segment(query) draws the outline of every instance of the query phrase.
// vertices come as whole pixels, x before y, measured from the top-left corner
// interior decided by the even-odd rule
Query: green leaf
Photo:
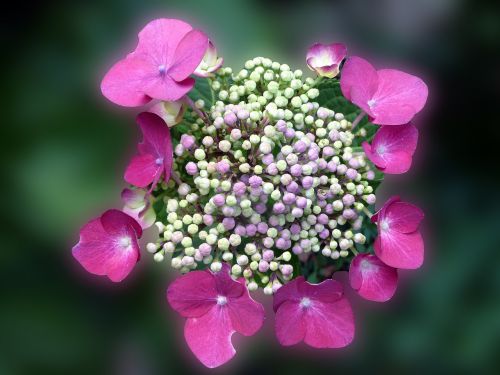
[[[196,82],[194,88],[189,92],[188,96],[194,101],[201,99],[205,102],[206,108],[210,108],[214,101],[214,95],[213,91],[211,87],[210,80],[207,78],[196,77]]]

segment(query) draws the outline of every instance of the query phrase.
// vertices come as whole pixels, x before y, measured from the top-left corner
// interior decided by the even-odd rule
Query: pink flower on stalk
[[[228,265],[224,264],[220,272],[214,273],[210,271],[193,271],[178,278],[170,285],[167,291],[167,299],[172,308],[187,318],[184,330],[185,338],[189,347],[198,359],[206,366],[210,368],[218,367],[231,359],[235,354],[235,350],[231,342],[231,336],[235,331],[247,337],[255,334],[262,326],[264,319],[264,307],[250,297],[243,278],[236,281],[231,278]]]
[[[276,314],[275,319],[275,328],[277,337],[280,343],[285,346],[294,345],[302,341],[315,348],[338,348],[346,346],[353,340],[355,331],[353,313],[349,302],[343,295],[342,285],[337,281],[329,279],[319,284],[311,284],[305,281],[304,277],[299,276],[279,289],[274,296],[273,307]]]
[[[139,154],[133,157],[126,170],[124,178],[129,183],[135,186],[143,188],[151,184],[151,190],[156,185],[162,176],[164,176],[164,181],[168,182],[171,174],[173,159],[173,150],[171,137],[169,129],[164,122],[158,115],[147,112],[142,112],[137,117],[137,122],[141,128],[143,136],[143,141],[138,144]]]
[[[379,302],[385,302],[392,298],[396,290],[398,279],[398,274],[396,269],[388,266],[381,261],[374,254],[358,254],[352,260],[349,271],[349,278],[351,287],[361,296],[367,300]]]
[[[213,43],[209,41],[207,49],[203,58],[201,62],[194,72],[195,75],[202,77],[208,77],[213,76],[213,73],[217,71],[221,67],[223,63],[223,57],[218,57],[216,48]]]
[[[338,75],[341,62],[346,57],[347,51],[346,46],[341,43],[336,43],[324,45],[320,43],[316,43],[309,48],[307,53],[306,60],[308,67],[319,75],[328,78],[332,78]]]
[[[156,219],[156,214],[152,205],[151,197],[145,189],[134,189],[134,190],[126,188],[122,191],[121,196],[125,204],[123,211],[124,212],[133,218],[141,225],[142,229],[146,229],[152,226]]]
[[[412,162],[412,157],[417,145],[418,135],[418,130],[411,124],[406,125],[388,126],[381,126],[373,138],[371,145],[364,141],[362,145],[366,155],[375,165],[379,169],[385,173],[390,174],[399,174],[404,173],[409,170]]]
[[[381,261],[391,267],[405,269],[415,269],[420,267],[423,263],[424,251],[424,245],[422,237],[419,231],[419,225],[424,216],[421,209],[409,203],[401,202],[398,196],[389,199],[384,205],[376,214],[372,216],[371,220],[377,223],[378,229],[378,234],[374,244],[375,253]]]
[[[104,96],[116,104],[129,107],[141,106],[155,99],[166,101],[174,101],[179,99],[193,88],[195,81],[190,76],[198,66],[204,55],[208,44],[208,37],[200,31],[194,29],[188,24],[182,21],[174,19],[156,19],[147,24],[138,35],[139,40],[136,49],[114,65],[107,73],[101,82],[101,90]]]
[[[73,246],[72,253],[76,260],[89,272],[96,275],[106,275],[112,282],[120,282],[129,274],[137,262],[140,258],[140,251],[137,241],[142,235],[142,231],[141,227],[133,218],[122,212],[114,208],[103,213],[101,216],[90,221],[81,228],[80,233],[80,239],[77,245]]]
[[[418,77],[393,69],[382,69],[377,71],[370,63],[359,57],[350,57],[343,66],[340,82],[342,93],[349,100],[358,106],[369,115],[373,124],[386,125],[399,125],[406,124],[424,107],[428,94],[428,89],[425,83]]]

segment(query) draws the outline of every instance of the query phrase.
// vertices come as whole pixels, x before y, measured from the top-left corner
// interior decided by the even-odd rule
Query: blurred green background
[[[155,264],[145,255],[131,278],[119,285],[85,275],[70,255],[71,246],[78,240],[78,227],[108,207],[118,207],[122,172],[138,138],[133,110],[121,110],[100,97],[99,80],[114,61],[134,46],[137,31],[149,20],[158,17],[180,17],[207,31],[230,67],[238,68],[247,59],[261,54],[306,70],[304,58],[308,45],[315,41],[344,41],[352,53],[367,57],[380,67],[398,67],[421,75],[431,86],[427,111],[420,115],[419,166],[404,177],[390,177],[384,185],[384,194],[400,193],[403,198],[420,204],[426,211],[427,252],[425,266],[417,272],[404,272],[396,298],[384,305],[353,300],[357,321],[357,339],[347,350],[315,351],[303,347],[282,349],[272,334],[272,313],[260,334],[244,341],[235,336],[238,352],[236,360],[212,373],[268,374],[341,373],[500,373],[500,257],[499,172],[496,147],[500,138],[498,122],[500,20],[499,7],[493,3],[452,0],[316,1],[199,1],[189,0],[71,1],[20,2],[17,10],[2,14],[2,150],[2,227],[0,259],[0,374],[133,374],[208,373],[187,350],[182,335],[182,320],[173,314],[164,300],[166,285],[173,276],[166,264]]]

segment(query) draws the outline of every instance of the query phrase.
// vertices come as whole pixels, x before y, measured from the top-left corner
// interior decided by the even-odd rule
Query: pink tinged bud
[[[143,140],[138,146],[139,153],[133,158],[127,167],[124,178],[129,183],[135,186],[144,188],[151,184],[151,191],[163,176],[167,183],[170,178],[173,161],[173,148],[169,129],[160,117],[152,113],[144,112],[137,115],[137,122],[141,129],[143,136]]]
[[[263,260],[262,259],[259,263],[258,268],[260,272],[267,272],[269,269],[269,263],[267,261]]]
[[[278,169],[275,163],[272,163],[267,166],[266,171],[267,173],[273,176],[278,174]]]
[[[275,126],[277,130],[281,132],[285,132],[287,128],[287,125],[285,121],[283,120],[278,120],[278,121]]]
[[[228,112],[225,116],[224,114],[224,121],[227,125],[231,126],[235,124],[237,120],[237,116],[232,112]]]
[[[249,183],[251,187],[256,188],[262,185],[262,178],[261,178],[258,176],[253,176],[249,178]]]
[[[392,298],[396,290],[398,281],[398,274],[396,269],[388,266],[374,255],[370,254],[358,254],[351,262],[349,273],[350,286],[362,297],[370,301],[383,302],[387,301]]]
[[[280,266],[280,270],[283,275],[288,276],[292,274],[293,272],[293,267],[291,265],[287,264],[285,265]]]
[[[307,282],[300,276],[281,287],[274,296],[273,307],[276,314],[275,321],[275,331],[280,344],[286,346],[295,345],[302,341],[311,347],[320,348],[338,348],[346,346],[353,340],[355,328],[352,310],[348,300],[344,297],[342,285],[337,281],[329,279],[319,284],[311,284]]]
[[[186,171],[189,175],[196,175],[198,172],[198,168],[196,164],[197,163],[192,162],[188,162],[185,167]]]
[[[323,157],[326,158],[333,156],[335,153],[333,148],[328,146],[324,148],[323,149]]]
[[[261,159],[264,165],[268,165],[274,162],[274,156],[271,154],[267,154],[261,157],[263,158]]]
[[[297,177],[302,175],[302,166],[299,164],[295,164],[290,168],[290,172],[292,176]]]
[[[294,203],[296,198],[295,194],[287,192],[287,193],[284,194],[283,198],[283,202],[288,205],[290,205]]]
[[[379,169],[385,173],[392,174],[398,174],[405,173],[411,167],[412,157],[416,149],[418,138],[418,130],[411,124],[396,126],[381,126],[374,137],[371,145],[366,142],[362,144],[366,155],[375,165]]]
[[[240,120],[244,120],[248,119],[249,115],[249,112],[246,110],[242,109],[237,111],[237,116]]]
[[[252,224],[248,224],[246,227],[246,235],[251,237],[256,235],[257,229],[256,225]]]
[[[224,218],[222,222],[223,225],[226,230],[232,230],[235,226],[235,219],[233,218]]]
[[[218,172],[221,174],[225,174],[229,172],[230,168],[230,166],[228,162],[225,159],[218,162],[216,167]]]
[[[273,206],[273,212],[277,214],[281,214],[285,212],[286,211],[286,207],[283,203],[279,202],[276,202]]]
[[[295,181],[292,181],[288,186],[287,184],[286,190],[289,192],[296,194],[298,193],[300,189],[298,185]]]
[[[337,166],[337,173],[341,175],[342,175],[346,174],[347,170],[347,166],[343,165],[345,164],[341,164]]]
[[[339,140],[340,136],[339,132],[337,130],[333,130],[329,132],[329,136],[330,140],[335,141]]]
[[[270,248],[274,245],[274,241],[273,239],[269,237],[265,237],[263,240],[263,244],[266,248]]]
[[[236,182],[233,186],[233,191],[236,196],[242,196],[246,191],[246,185],[242,182]]]
[[[302,141],[300,140],[296,142],[293,147],[295,152],[299,153],[303,153],[307,149],[307,145]]]
[[[324,214],[320,214],[319,216],[318,214],[317,221],[318,223],[324,225],[328,224],[329,220],[328,216]]]
[[[373,123],[381,125],[402,125],[408,123],[425,105],[428,94],[428,89],[425,83],[418,77],[393,69],[376,70],[372,65],[362,58],[352,56],[347,60],[343,68],[340,82],[342,91],[345,97],[358,106],[369,115]]]
[[[218,207],[220,207],[224,205],[225,203],[225,196],[222,194],[217,194],[211,199],[213,199],[213,203]]]
[[[348,167],[346,174],[346,175],[349,179],[353,180],[357,177],[358,173],[355,169],[349,168]]]
[[[269,217],[268,221],[270,226],[273,227],[277,227],[279,224],[279,220],[277,216],[273,215],[274,216]]]
[[[303,249],[300,247],[301,246],[297,244],[292,247],[292,252],[297,255],[298,255],[303,253]]]
[[[340,43],[336,43],[325,45],[320,43],[316,43],[310,47],[307,53],[306,61],[309,68],[314,71],[320,76],[332,78],[338,75],[340,63],[346,56],[347,51],[345,45]]]
[[[182,134],[181,139],[180,141],[183,146],[185,149],[189,149],[195,145],[195,139],[193,136],[186,134]]]
[[[132,217],[120,211],[112,209],[107,211],[97,218],[90,221],[81,228],[80,233],[80,239],[77,245],[74,246],[72,250],[73,257],[90,273],[97,275],[107,276],[112,282],[120,282],[131,272],[140,257],[140,251],[137,241],[142,235],[142,228]]]
[[[199,247],[199,250],[201,254],[205,257],[209,255],[210,255],[212,249],[210,245],[206,243],[202,243]]]
[[[293,129],[289,128],[287,128],[284,134],[286,138],[291,139],[295,137],[295,131]]]
[[[348,163],[350,167],[355,168],[353,169],[358,169],[360,166],[359,162],[357,158],[351,158]]]
[[[235,331],[247,337],[253,335],[262,327],[264,319],[264,307],[250,297],[244,283],[239,280],[233,280],[230,275],[230,267],[224,263],[220,272],[214,273],[207,271],[192,271],[176,279],[169,287],[167,291],[167,299],[171,307],[187,319],[184,329],[184,335],[190,349],[203,364],[210,368],[218,367],[231,359],[236,354],[231,342],[231,336]]]
[[[337,165],[334,161],[330,161],[329,163],[328,161],[327,167],[329,171],[333,173],[334,172],[337,170]]]
[[[371,170],[367,172],[366,177],[369,180],[373,180],[375,177],[375,172]]]
[[[309,176],[307,176],[302,179],[302,185],[305,190],[309,189],[313,186],[313,182],[314,182],[313,178]],[[302,206],[301,208],[303,208]]]
[[[264,260],[267,262],[271,262],[274,258],[274,252],[271,250],[265,250],[262,255]]]
[[[195,75],[202,77],[208,77],[213,76],[214,73],[221,67],[223,63],[223,57],[218,57],[216,48],[213,43],[209,40],[207,48],[202,60],[194,72]]]
[[[200,63],[205,53],[208,43],[208,39],[206,35],[182,21],[174,19],[158,19],[150,22],[139,32],[139,41],[136,49],[114,65],[107,73],[101,83],[101,91],[106,98],[115,103],[122,106],[132,107],[141,106],[155,99],[169,102],[178,100],[189,92],[194,85],[194,80],[189,77]]]
[[[357,215],[355,211],[349,208],[345,209],[344,209],[342,216],[346,219],[349,220],[353,219],[357,217]]]
[[[366,202],[371,205],[374,204],[375,204],[376,200],[376,196],[373,194],[371,194],[366,197]]]
[[[239,235],[242,236],[246,236],[247,234],[246,229],[245,227],[241,225],[237,225],[234,230],[234,233]]]
[[[324,229],[319,233],[319,237],[322,239],[327,239],[330,235],[330,233],[328,229]]]
[[[345,206],[351,206],[355,201],[355,199],[353,195],[351,194],[347,194],[342,197],[342,200]]]
[[[257,231],[262,234],[264,234],[266,233],[268,229],[268,225],[266,223],[262,222],[257,224]]]
[[[275,243],[277,248],[282,250],[286,248],[287,243],[285,239],[281,238],[278,238]]]
[[[422,237],[419,230],[419,225],[424,216],[423,212],[417,207],[409,203],[401,202],[398,197],[391,197],[376,214],[372,216],[371,220],[377,223],[378,230],[378,234],[374,244],[375,253],[381,261],[390,266],[395,268],[410,269],[414,269],[418,268],[422,265],[424,256],[424,245]]]
[[[301,196],[297,197],[296,202],[297,207],[301,208],[302,209],[306,207],[307,203],[307,199],[304,197],[299,197]]]
[[[296,223],[295,223],[290,226],[290,231],[292,235],[295,235],[300,233],[301,229],[300,225]]]
[[[267,211],[267,208],[266,204],[262,203],[259,203],[255,205],[254,209],[257,213],[262,215],[263,214]]]
[[[209,226],[213,224],[214,220],[213,216],[208,214],[204,214],[206,215],[203,215],[203,221],[205,225]]]

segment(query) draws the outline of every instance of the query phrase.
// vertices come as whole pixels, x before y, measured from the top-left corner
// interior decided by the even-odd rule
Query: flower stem
[[[171,178],[179,185],[183,184],[182,183],[182,182],[176,172],[172,171],[171,172]]]
[[[185,95],[184,100],[198,116],[206,122],[207,118],[205,114],[198,108],[197,108],[192,99]]]
[[[367,217],[371,219],[371,217],[374,215],[365,207],[363,207],[363,211],[367,216]]]
[[[364,111],[361,111],[360,114],[356,117],[352,123],[352,127],[351,130],[352,130],[356,127],[366,114]]]
[[[323,79],[323,77],[322,76],[318,76],[315,80],[312,86],[315,87],[319,84],[320,84]]]

